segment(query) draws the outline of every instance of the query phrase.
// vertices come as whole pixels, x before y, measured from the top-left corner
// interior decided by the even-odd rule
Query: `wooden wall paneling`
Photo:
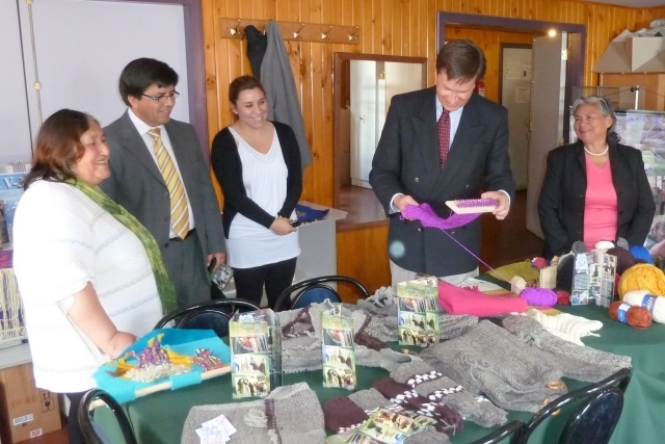
[[[341,232],[337,232],[337,264],[338,274],[353,277],[361,281],[368,289],[371,295],[379,288],[383,286],[390,286],[391,282],[387,252],[387,243],[388,227],[386,225],[379,227]],[[353,302],[355,293],[340,287],[340,292],[344,301]]]

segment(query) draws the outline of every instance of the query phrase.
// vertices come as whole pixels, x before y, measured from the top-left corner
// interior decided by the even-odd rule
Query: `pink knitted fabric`
[[[486,317],[515,312],[525,312],[528,307],[527,302],[524,298],[511,296],[507,297],[499,296],[495,295],[489,296],[479,291],[462,288],[455,286],[444,281],[440,281],[438,285],[438,296],[439,304],[447,313],[456,315],[467,314],[482,317]]]
[[[444,230],[460,227],[466,225],[479,217],[480,217],[481,213],[461,214],[452,213],[449,217],[445,219],[438,216],[433,210],[430,205],[426,203],[423,203],[418,206],[408,205],[405,206],[402,212],[403,217],[419,220],[423,227],[428,227],[437,228]]]

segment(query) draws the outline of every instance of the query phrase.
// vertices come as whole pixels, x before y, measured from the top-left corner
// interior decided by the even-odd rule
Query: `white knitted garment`
[[[560,338],[584,347],[584,344],[580,338],[587,336],[601,336],[593,332],[601,329],[603,325],[601,321],[587,319],[583,317],[565,313],[557,315],[546,315],[535,309],[529,309],[526,314],[534,318],[551,333]]]

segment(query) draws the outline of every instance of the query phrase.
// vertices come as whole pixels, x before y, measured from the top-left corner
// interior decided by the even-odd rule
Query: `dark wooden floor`
[[[483,244],[481,258],[491,266],[496,267],[534,257],[539,255],[543,246],[543,241],[526,229],[526,191],[518,191],[510,213],[504,221],[500,222],[490,215],[484,215],[482,220],[483,238]],[[352,225],[370,223],[374,224],[387,223],[382,210],[372,191],[358,187],[347,187],[342,192],[340,209],[350,213],[344,224]],[[66,424],[61,430],[30,440],[30,444],[68,444]]]

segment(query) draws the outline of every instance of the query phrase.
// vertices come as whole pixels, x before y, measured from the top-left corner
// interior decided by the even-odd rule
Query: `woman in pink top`
[[[538,206],[540,221],[545,237],[545,256],[549,258],[568,252],[575,241],[584,241],[589,250],[600,240],[614,241],[619,237],[625,238],[630,245],[642,245],[649,231],[655,208],[650,186],[647,179],[640,151],[619,143],[619,137],[613,130],[616,120],[611,105],[606,99],[594,95],[575,100],[572,110],[575,120],[574,129],[578,138],[577,142],[554,149],[548,155],[547,168],[540,195]]]

